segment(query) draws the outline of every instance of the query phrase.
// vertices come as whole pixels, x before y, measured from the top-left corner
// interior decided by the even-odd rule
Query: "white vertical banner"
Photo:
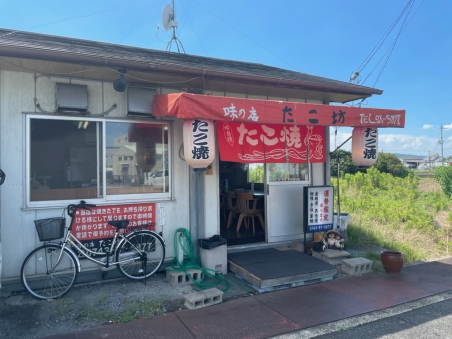
[[[156,232],[159,233],[163,230],[163,226],[165,225],[165,217],[164,204],[162,203],[157,203],[157,217],[156,228]]]
[[[322,232],[333,229],[333,205],[334,199],[333,186],[305,186],[304,188],[304,229],[305,233]]]

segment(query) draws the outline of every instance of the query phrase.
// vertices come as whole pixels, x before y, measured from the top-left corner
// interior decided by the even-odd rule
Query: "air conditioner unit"
[[[152,116],[152,106],[153,96],[157,93],[157,89],[138,87],[128,87],[127,92],[127,115],[144,116]]]
[[[86,112],[88,109],[88,90],[86,85],[77,85],[61,83],[56,83],[56,111],[75,111]]]

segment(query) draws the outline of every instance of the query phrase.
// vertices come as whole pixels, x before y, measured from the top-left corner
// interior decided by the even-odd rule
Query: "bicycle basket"
[[[55,217],[57,218],[52,218],[36,220],[34,221],[39,238],[41,242],[53,240],[62,238],[64,235],[64,231],[66,219],[62,217]]]

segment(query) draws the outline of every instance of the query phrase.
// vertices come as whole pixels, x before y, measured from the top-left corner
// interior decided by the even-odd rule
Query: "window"
[[[278,163],[268,164],[269,176],[269,182],[282,181],[309,181],[309,169],[307,164]]]
[[[264,183],[264,164],[249,164],[248,167],[248,183]]]
[[[116,200],[147,198],[162,198],[169,197],[169,177],[165,176],[159,181],[151,180],[153,174],[159,171],[167,174],[169,166],[168,147],[169,123],[145,123],[85,120],[81,121],[76,118],[46,118],[29,116],[28,123],[29,148],[28,152],[29,166],[27,173],[29,180],[29,202],[91,199]]]

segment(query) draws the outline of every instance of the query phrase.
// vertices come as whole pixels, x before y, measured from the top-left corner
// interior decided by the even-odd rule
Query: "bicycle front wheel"
[[[21,279],[24,286],[29,293],[39,299],[55,299],[60,297],[67,293],[74,283],[78,275],[76,260],[71,252],[64,247],[61,254],[61,258],[58,262],[58,258],[61,251],[61,246],[54,244],[47,244],[33,250],[26,258],[21,269]]]
[[[162,265],[165,255],[165,248],[162,239],[149,231],[143,230],[129,234],[123,242],[117,247],[116,256],[117,268],[122,274],[128,278],[137,280],[146,278],[154,274]]]

